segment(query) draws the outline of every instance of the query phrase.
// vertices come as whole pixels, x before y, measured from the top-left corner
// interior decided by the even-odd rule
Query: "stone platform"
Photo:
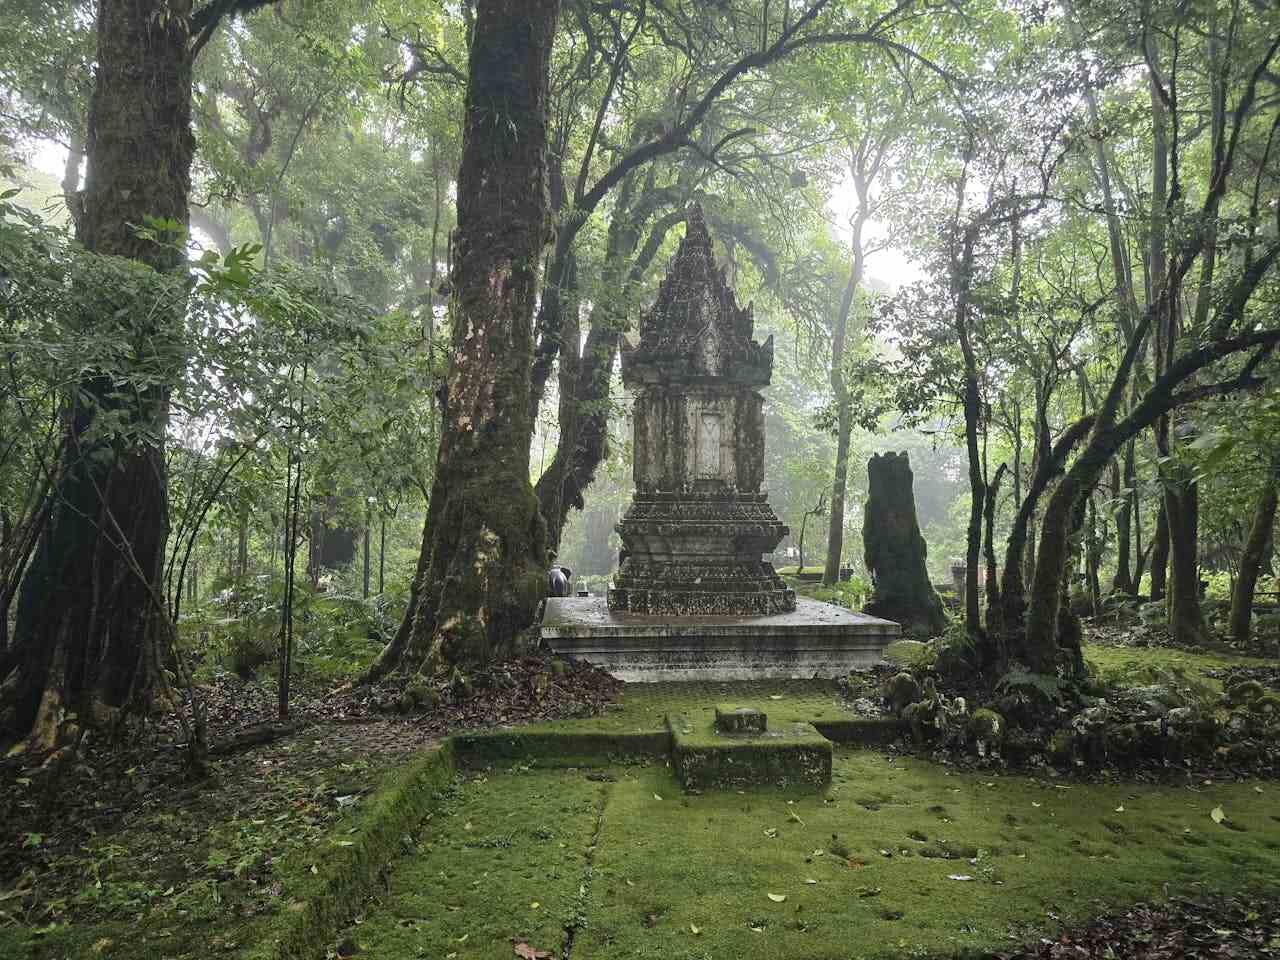
[[[805,598],[797,598],[795,611],[759,616],[688,616],[680,618],[610,611],[604,597],[548,598],[541,631],[543,641],[560,656],[587,660],[626,682],[701,680],[790,679],[833,678],[880,661],[883,648],[900,637],[899,624]]]

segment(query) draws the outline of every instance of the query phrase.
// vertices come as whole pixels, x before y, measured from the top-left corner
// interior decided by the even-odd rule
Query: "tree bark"
[[[1136,476],[1134,444],[1126,444],[1123,461],[1123,476],[1118,465],[1113,466],[1113,478],[1116,497],[1121,499],[1122,505],[1116,514],[1117,534],[1117,567],[1112,582],[1112,592],[1132,595],[1135,591],[1131,562],[1131,527],[1133,519],[1132,494],[1124,491],[1132,489]]]
[[[123,397],[109,375],[90,372],[74,393],[52,511],[20,590],[13,647],[0,668],[0,736],[25,737],[32,748],[49,748],[79,727],[116,728],[123,717],[172,702],[162,665],[167,620],[161,599],[164,546],[168,531],[167,485],[162,442],[168,410],[167,390],[156,386]],[[86,153],[89,163],[77,236],[90,252],[135,259],[161,272],[175,272],[185,263],[180,242],[162,245],[140,237],[135,228],[153,216],[186,228],[194,138],[190,130],[192,81],[189,27],[191,0],[100,0],[97,24],[97,72],[89,111]],[[180,303],[150,315],[116,319],[107,305],[99,322],[151,350],[168,350],[182,311]],[[108,413],[150,433],[156,440],[96,441],[90,432],[100,414]]]
[[[985,587],[987,606],[987,632],[993,636],[1002,634],[1002,618],[1003,606],[1000,597],[999,574],[997,568],[994,541],[994,528],[999,489],[1003,477],[1007,469],[1006,464],[1002,463],[989,484],[986,494],[984,510],[984,539]]]
[[[1232,595],[1230,615],[1230,631],[1232,638],[1240,642],[1247,642],[1250,636],[1252,609],[1257,581],[1263,569],[1276,514],[1280,484],[1274,472],[1259,498],[1241,558],[1239,572]]]
[[[915,509],[913,481],[908,455],[904,452],[872,456],[868,464],[868,497],[864,510],[863,538],[865,563],[874,580],[874,593],[865,610],[869,613],[899,622],[905,631],[915,628],[933,637],[946,627],[946,615],[941,601],[929,580],[926,566],[927,546],[920,532]]]
[[[545,594],[546,532],[529,479],[529,461],[532,322],[539,259],[548,231],[546,142],[548,73],[559,0],[479,0],[470,55],[452,285],[452,353],[446,383],[444,420],[422,549],[404,624],[370,671],[373,677],[395,667],[424,664],[438,671],[466,662],[484,661],[512,649],[518,634],[532,623],[537,602]]]
[[[1150,574],[1151,586],[1150,597],[1152,601],[1164,600],[1166,596],[1169,549],[1169,541],[1168,520],[1162,495],[1159,502],[1155,531],[1152,544],[1150,563]]]

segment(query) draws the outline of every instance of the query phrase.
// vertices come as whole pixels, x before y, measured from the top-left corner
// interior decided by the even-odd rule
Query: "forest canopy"
[[[276,664],[280,716],[287,716],[295,656],[364,682],[395,672],[465,682],[469,668],[532,648],[552,557],[597,593],[617,566],[616,524],[632,494],[629,406],[617,359],[681,238],[690,205],[700,204],[728,280],[778,346],[767,410],[766,480],[773,507],[792,530],[774,565],[819,566],[825,584],[859,607],[872,589],[860,538],[870,455],[908,450],[932,581],[964,577],[953,633],[973,668],[994,682],[1015,669],[1074,683],[1083,676],[1080,618],[1120,603],[1156,605],[1175,642],[1250,641],[1259,600],[1275,596],[1274,538],[1280,446],[1280,10],[1261,0],[1102,2],[799,0],[470,0],[460,3],[306,0],[17,0],[0,41],[0,743],[47,751],[179,706],[193,744],[203,740],[196,673]],[[352,601],[360,625],[331,620],[334,597]]]

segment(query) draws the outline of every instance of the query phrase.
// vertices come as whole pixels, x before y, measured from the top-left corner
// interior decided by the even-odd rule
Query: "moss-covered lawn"
[[[559,957],[569,937],[574,958],[815,958],[892,957],[994,950],[1073,918],[1168,891],[1237,889],[1246,884],[1280,894],[1280,785],[1272,783],[1207,784],[1194,789],[1120,785],[1068,785],[1028,778],[958,774],[929,762],[840,749],[830,789],[785,791],[761,788],[682,794],[662,764],[595,771],[521,769],[471,778],[421,831],[420,854],[397,872],[388,892],[348,934],[363,955],[395,960],[425,957],[508,958],[517,942]]]

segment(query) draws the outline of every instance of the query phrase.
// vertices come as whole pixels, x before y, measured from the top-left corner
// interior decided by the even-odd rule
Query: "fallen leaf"
[[[540,902],[536,901],[532,901],[530,905],[531,909],[536,910],[540,908]]]
[[[768,898],[774,902],[778,903],[782,903],[787,899],[786,895],[771,893],[771,892],[767,894]]]
[[[803,882],[809,885],[814,885],[818,883],[818,880],[813,878],[805,878]]]
[[[776,828],[766,828],[764,831],[765,836],[771,838],[777,838],[778,832]]]
[[[1120,813],[1126,812],[1124,807],[1122,803],[1121,805],[1116,808],[1115,807],[1115,812]]]
[[[514,944],[513,949],[515,956],[522,958],[522,960],[548,960],[552,955],[550,951],[542,950],[533,947],[526,942],[519,942]]]
[[[663,799],[661,795],[654,793],[653,795],[654,799],[660,801]]]
[[[701,934],[702,929],[691,923],[690,926],[690,932],[696,936]]]
[[[1220,824],[1227,818],[1224,810],[1222,806],[1216,806],[1210,813],[1210,817],[1216,823]]]

